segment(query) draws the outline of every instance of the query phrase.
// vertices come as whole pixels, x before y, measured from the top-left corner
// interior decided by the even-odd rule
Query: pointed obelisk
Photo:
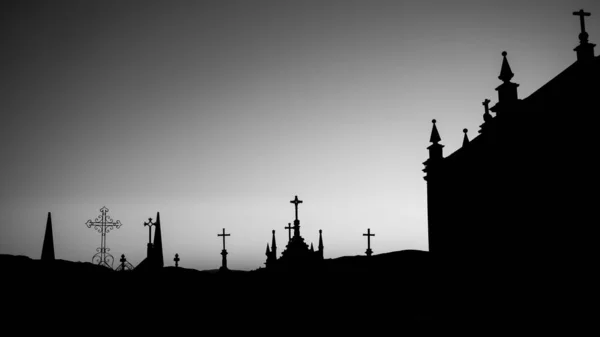
[[[42,252],[41,256],[41,260],[46,261],[55,261],[55,256],[53,238],[51,212],[48,212],[48,214],[46,226]]]
[[[154,252],[155,266],[159,268],[164,267],[164,260],[163,253],[162,238],[161,229],[160,214],[158,211],[157,213],[155,224],[155,233],[153,246]]]

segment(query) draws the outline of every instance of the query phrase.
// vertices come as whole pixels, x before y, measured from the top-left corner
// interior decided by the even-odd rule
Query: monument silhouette
[[[300,221],[298,215],[298,205],[304,202],[299,200],[297,195],[293,200],[289,202],[295,205],[295,218],[293,228],[289,225],[285,228],[289,230],[293,229],[294,232],[293,237],[290,233],[290,238],[285,249],[281,254],[281,258],[277,258],[277,249],[275,237],[275,230],[272,231],[272,241],[271,250],[268,244],[266,251],[267,259],[265,263],[266,270],[275,271],[294,271],[317,270],[322,267],[324,258],[324,248],[322,236],[322,230],[319,230],[319,244],[317,252],[313,246],[309,247],[300,233]]]
[[[41,257],[41,261],[54,261],[55,259],[54,245],[53,236],[52,225],[51,214],[52,213],[48,212],[44,238]]]
[[[483,122],[478,135],[469,141],[466,128],[462,147],[447,156],[443,155],[442,139],[438,128],[442,125],[434,120],[430,138],[429,157],[424,163],[427,186],[427,203],[429,250],[434,255],[459,261],[469,261],[481,264],[499,263],[520,267],[547,265],[566,262],[579,263],[587,258],[595,245],[591,240],[589,224],[595,222],[593,201],[582,189],[594,194],[597,190],[596,141],[597,98],[600,91],[600,58],[594,55],[594,44],[588,42],[588,34],[585,30],[584,18],[590,15],[582,10],[573,14],[580,17],[581,32],[574,62],[563,71],[526,98],[519,98],[518,91],[519,84],[512,82],[514,74],[509,64],[507,52],[503,52],[499,76],[501,83],[496,89],[499,97],[491,109],[489,99],[484,100]],[[570,259],[576,254],[578,258]]]
[[[137,271],[154,271],[159,270],[164,267],[164,262],[161,227],[160,214],[161,213],[157,212],[156,219],[154,223],[150,217],[149,221],[144,223],[145,228],[147,225],[149,232],[149,241],[147,245],[147,257],[136,266],[134,270]],[[154,233],[154,242],[151,242],[151,229],[153,226],[155,228]]]

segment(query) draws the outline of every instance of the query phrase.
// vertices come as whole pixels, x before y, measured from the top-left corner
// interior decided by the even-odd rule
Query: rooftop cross
[[[369,227],[367,234],[363,234],[363,236],[367,236],[368,242],[368,248],[366,252],[367,257],[372,255],[372,251],[370,247],[370,238],[371,236],[375,236],[375,234],[371,234],[370,229]]]
[[[291,225],[291,223],[288,223],[288,226],[284,228],[288,230],[289,237],[289,241],[291,241],[291,231],[293,228]]]
[[[295,205],[295,217],[297,221],[298,219],[298,205],[301,203],[303,203],[303,201],[299,200],[297,196],[298,195],[296,195],[294,200],[293,200],[289,202]]]
[[[177,254],[175,254],[174,263],[175,261],[175,267],[179,267],[178,264],[178,263],[180,260],[179,255]]]
[[[573,11],[573,15],[578,16],[579,16],[580,20],[581,33],[585,33],[585,21],[584,21],[586,16],[591,16],[591,13],[587,12],[584,12],[583,9],[580,9],[580,11],[574,12]]]
[[[120,220],[114,221],[108,214],[109,209],[103,206],[100,210],[101,214],[92,222],[92,220],[88,220],[86,224],[88,228],[94,227],[94,229],[101,233],[101,247],[96,249],[97,253],[93,257],[92,261],[96,264],[105,266],[112,269],[112,265],[115,258],[109,253],[110,249],[106,247],[106,234],[115,228],[120,228],[121,224]]]
[[[488,99],[486,99],[482,102],[482,106],[483,105],[485,109],[485,113],[488,114],[489,114],[489,103],[492,102]]]
[[[224,227],[223,230],[222,234],[218,234],[218,236],[223,237],[223,250],[225,250],[225,238],[226,236],[230,236],[230,234],[226,234],[225,231]]]

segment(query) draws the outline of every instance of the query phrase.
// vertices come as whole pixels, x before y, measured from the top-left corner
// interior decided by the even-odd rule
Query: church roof
[[[537,90],[527,97],[519,101],[519,105],[515,107],[514,111],[509,111],[510,114],[502,116],[508,119],[517,118],[518,120],[511,124],[507,124],[514,126],[524,119],[532,120],[539,119],[550,118],[549,114],[556,109],[544,109],[544,107],[554,107],[558,101],[563,101],[576,100],[578,96],[587,94],[586,87],[593,88],[597,87],[600,82],[600,56],[595,56],[592,62],[585,63],[576,61]],[[463,142],[463,146],[444,158],[443,162],[447,165],[456,161],[462,161],[463,157],[486,150],[484,138],[487,136],[483,133],[470,140],[467,147]],[[498,116],[495,116],[488,122],[493,124]],[[554,116],[560,119],[566,115]],[[562,114],[568,114],[568,111],[563,111]]]

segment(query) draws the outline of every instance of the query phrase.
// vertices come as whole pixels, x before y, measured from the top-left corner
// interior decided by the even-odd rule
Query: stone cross
[[[291,225],[291,223],[288,223],[288,226],[284,228],[288,230],[289,237],[289,241],[291,241],[291,231],[293,228]]]
[[[178,264],[178,263],[180,260],[179,255],[177,254],[175,254],[174,263],[175,261],[175,267],[179,267]]]
[[[223,230],[222,234],[218,234],[219,237],[223,237],[223,251],[225,251],[225,238],[226,236],[230,236],[230,234],[226,234],[225,231],[224,227]]]
[[[368,248],[366,252],[367,257],[372,255],[372,251],[370,247],[370,238],[371,236],[375,236],[375,234],[371,234],[370,229],[369,227],[367,234],[363,234],[363,236],[367,236],[368,240]]]
[[[585,21],[584,21],[586,16],[591,16],[591,13],[587,12],[584,12],[583,9],[580,9],[580,11],[574,12],[573,11],[573,15],[578,16],[579,16],[580,20],[581,33],[585,33]]]
[[[298,219],[298,205],[301,203],[303,203],[303,201],[299,200],[297,196],[295,196],[295,199],[289,202],[295,205],[295,215],[297,221]]]

